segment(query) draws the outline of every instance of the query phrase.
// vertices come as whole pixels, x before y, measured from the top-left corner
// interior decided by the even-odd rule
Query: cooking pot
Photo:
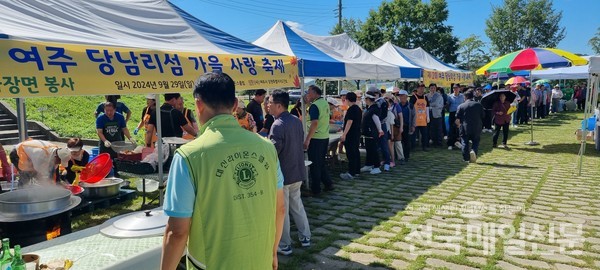
[[[71,204],[71,192],[63,188],[52,186],[36,186],[29,188],[21,189],[1,194],[0,195],[0,211],[3,216],[12,217],[45,213],[68,208]]]
[[[83,182],[79,184],[84,188],[82,196],[89,198],[102,198],[115,196],[119,194],[121,185],[123,183],[123,179],[117,178],[105,178],[100,181],[93,184]]]

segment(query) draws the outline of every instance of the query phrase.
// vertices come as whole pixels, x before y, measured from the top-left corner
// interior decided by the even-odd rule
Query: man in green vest
[[[307,97],[308,101],[312,103],[309,109],[309,124],[308,133],[304,142],[304,149],[307,149],[308,159],[313,162],[310,166],[310,185],[311,191],[310,196],[320,196],[321,190],[321,182],[325,187],[325,191],[330,191],[334,190],[333,183],[329,175],[325,162],[325,158],[329,144],[329,129],[330,111],[328,103],[322,96],[322,90],[314,84],[308,87]]]
[[[187,269],[277,269],[277,248],[281,235],[284,215],[283,179],[274,145],[268,140],[241,128],[231,113],[237,106],[234,81],[225,73],[208,73],[201,76],[196,83],[194,95],[199,125],[199,137],[179,148],[173,158],[168,178],[164,207],[165,214],[169,216],[164,237],[161,264],[161,269],[176,269],[187,243]]]

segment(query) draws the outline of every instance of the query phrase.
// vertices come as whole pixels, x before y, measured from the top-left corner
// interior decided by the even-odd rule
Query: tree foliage
[[[518,50],[531,47],[544,47],[555,48],[558,44],[565,36],[565,28],[560,26],[560,22],[562,18],[562,11],[558,11],[554,10],[552,0],[504,0],[502,6],[496,7],[492,6],[492,16],[486,20],[486,27],[485,31],[492,43],[492,53],[497,56],[503,55]]]
[[[342,18],[342,23],[341,28],[337,23],[335,26],[330,32],[331,35],[335,35],[345,33],[349,35],[352,39],[357,40],[358,35],[361,30],[363,23],[360,19],[348,18]]]
[[[466,38],[460,42],[459,47],[459,67],[463,69],[469,70],[473,70],[484,65],[491,60],[488,52],[485,51],[486,47],[485,43],[477,36],[472,34],[472,35]]]
[[[595,54],[600,54],[600,27],[599,27],[594,37],[591,38],[588,42]]]
[[[366,49],[372,51],[376,49],[387,41],[391,41],[395,45],[406,48],[414,48],[421,47],[433,55],[448,63],[456,63],[459,39],[452,34],[452,27],[443,23],[447,20],[449,15],[446,0],[432,0],[427,3],[420,0],[394,0],[389,2],[385,1],[379,6],[378,10],[371,10],[367,19],[363,25],[357,39],[358,43]]]

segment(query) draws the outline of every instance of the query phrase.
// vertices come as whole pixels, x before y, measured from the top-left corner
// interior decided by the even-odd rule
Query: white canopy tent
[[[589,74],[588,83],[588,88],[586,94],[586,102],[584,112],[584,126],[587,126],[587,122],[589,118],[594,112],[598,103],[598,97],[600,86],[600,56],[593,56],[589,58],[589,65],[588,70]],[[579,175],[581,175],[583,163],[583,156],[586,150],[586,144],[587,128],[584,128],[582,134],[581,145],[579,153]]]
[[[331,79],[387,79],[392,80],[414,76],[419,70],[411,66],[403,67],[379,59],[364,49],[346,34],[330,36],[315,36],[291,27],[279,20],[275,25],[253,43],[264,48],[286,55],[298,57],[300,65],[300,77]]]
[[[0,98],[18,98],[19,136],[22,141],[27,137],[23,97],[43,96],[130,94],[156,94],[156,101],[160,100],[159,94],[191,89],[198,76],[210,71],[226,71],[236,82],[236,90],[263,88],[275,86],[295,86],[292,82],[297,76],[297,68],[291,58],[254,45],[223,32],[192,16],[166,0],[107,0],[97,1],[75,0],[30,0],[26,1],[0,1],[0,72],[5,76],[26,76],[42,81],[49,76],[60,77],[67,76],[75,82],[68,91],[28,90],[0,89]],[[154,83],[154,87],[129,87],[129,81],[133,80]],[[156,109],[159,141],[161,141],[161,111]],[[164,187],[162,166],[158,165],[160,188]],[[162,164],[162,147],[158,147],[158,164]],[[118,89],[116,83],[127,82],[127,88]],[[160,204],[164,194],[160,191]],[[234,57],[239,61],[235,66]],[[136,65],[126,66],[127,62]],[[242,65],[240,59],[246,60]]]
[[[471,72],[454,67],[439,60],[420,47],[413,49],[402,48],[395,45],[388,41],[383,45],[371,53],[381,59],[386,59],[386,61],[399,65],[415,67],[431,70],[461,72]]]
[[[575,66],[569,67],[548,69],[540,70],[533,70],[531,73],[531,79],[547,79],[551,80],[572,79],[585,79],[589,78],[590,72],[590,65]],[[582,57],[589,61],[592,56],[586,56]]]

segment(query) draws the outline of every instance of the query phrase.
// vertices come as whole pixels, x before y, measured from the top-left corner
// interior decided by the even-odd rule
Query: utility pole
[[[338,25],[341,30],[342,24],[342,0],[338,0],[338,9],[337,7],[338,13]]]

